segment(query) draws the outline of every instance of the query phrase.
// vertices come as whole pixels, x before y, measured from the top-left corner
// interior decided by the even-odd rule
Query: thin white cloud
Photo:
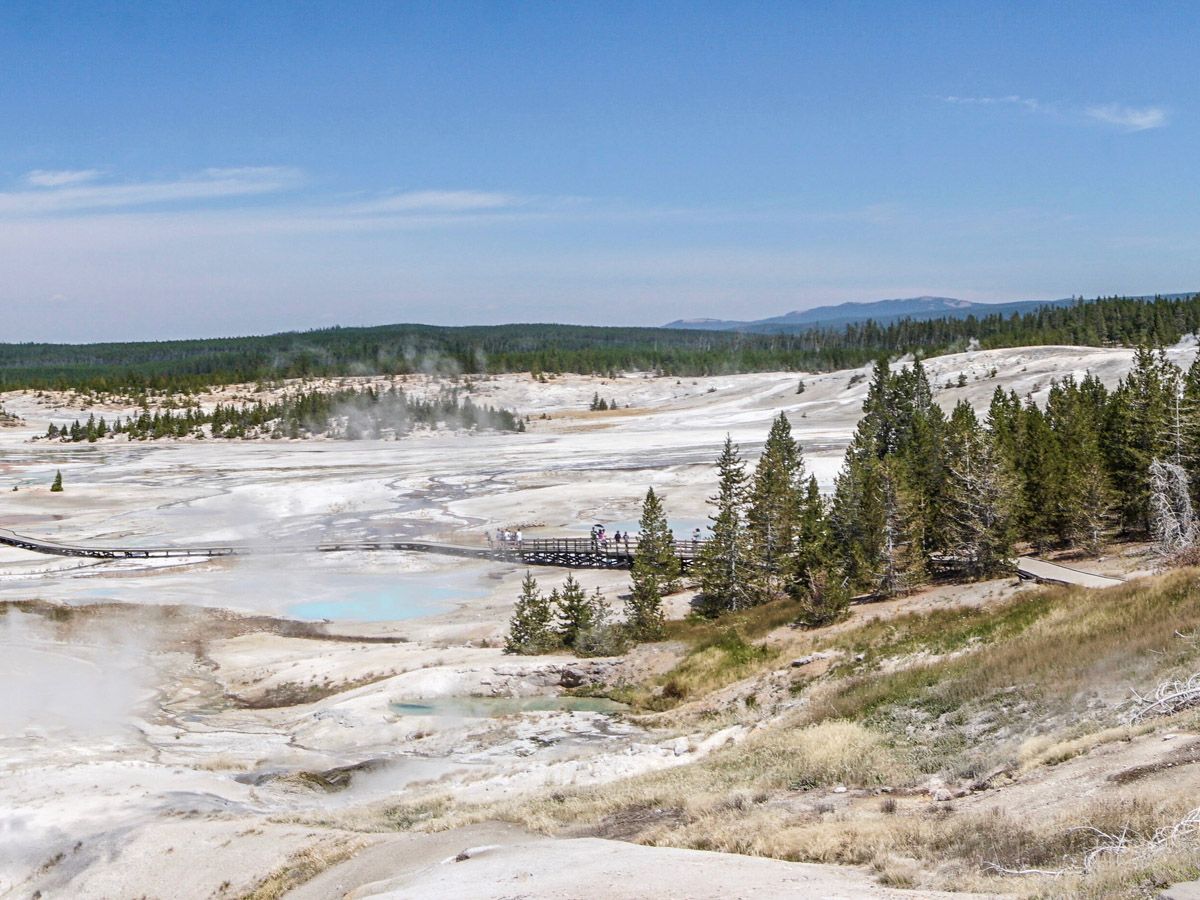
[[[1133,132],[1161,128],[1168,124],[1168,112],[1160,107],[1130,107],[1113,103],[1088,107],[1085,111],[1088,116],[1098,121]]]
[[[959,105],[979,105],[983,106],[1002,105],[1018,106],[1033,112],[1048,112],[1053,109],[1035,98],[1024,97],[1017,95],[993,96],[951,96],[942,97],[944,102]]]
[[[47,170],[37,169],[29,172],[24,176],[24,180],[29,186],[38,187],[52,188],[84,183],[94,180],[100,176],[101,172],[96,169],[70,170]]]
[[[135,208],[184,201],[202,201],[249,196],[277,192],[294,187],[301,182],[301,172],[291,167],[243,167],[223,169],[207,169],[197,174],[172,180],[95,185],[67,181],[58,186],[43,186],[38,189],[0,192],[0,215],[8,217],[32,216],[92,210]]]
[[[360,206],[361,211],[408,213],[443,213],[472,212],[505,209],[524,204],[525,200],[512,194],[464,190],[423,190],[390,195]]]
[[[1155,106],[1141,107],[1131,107],[1115,103],[1089,106],[1081,110],[1077,108],[1062,111],[1057,105],[1032,98],[1013,94],[998,96],[944,96],[940,98],[945,103],[967,106],[1004,106],[1017,107],[1029,112],[1043,114],[1071,121],[1080,121],[1085,117],[1132,132],[1164,127],[1168,122],[1168,113],[1164,108]]]

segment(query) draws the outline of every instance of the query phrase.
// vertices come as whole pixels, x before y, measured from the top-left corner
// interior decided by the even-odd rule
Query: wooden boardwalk
[[[1087,572],[1036,558],[1023,556],[1017,559],[1017,571],[1021,578],[1045,583],[1082,586],[1092,588],[1102,588],[1115,586],[1124,583],[1122,579]]]
[[[0,529],[0,544],[48,555],[97,559],[143,559],[189,557],[210,558],[251,555],[362,551],[391,551],[425,553],[530,565],[568,568],[629,569],[637,553],[637,541],[599,541],[584,537],[531,538],[520,541],[502,541],[490,546],[457,544],[436,541],[380,539],[326,540],[313,543],[225,544],[192,546],[166,545],[113,546],[63,543]],[[1103,588],[1124,583],[1121,579],[1087,572],[1023,555],[1015,562],[1020,577],[1041,582]],[[685,571],[693,567],[706,541],[676,541],[675,554]]]
[[[97,559],[207,558],[254,555],[360,551],[393,551],[426,553],[522,564],[573,568],[627,569],[631,567],[637,552],[637,541],[596,541],[589,538],[536,538],[519,541],[503,541],[491,546],[473,546],[431,541],[379,539],[327,540],[307,544],[279,543],[262,545],[224,544],[191,546],[169,545],[110,546],[91,544],[72,544],[19,534],[0,528],[0,544],[48,555]],[[675,553],[686,571],[698,556],[705,541],[676,541]]]

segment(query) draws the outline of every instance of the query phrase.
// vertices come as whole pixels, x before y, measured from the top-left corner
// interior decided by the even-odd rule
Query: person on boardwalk
[[[518,528],[515,532],[515,542],[519,550],[523,540],[522,531]]]

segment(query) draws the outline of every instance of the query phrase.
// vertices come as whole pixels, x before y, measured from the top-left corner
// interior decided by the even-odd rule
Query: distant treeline
[[[755,371],[825,371],[862,365],[884,354],[919,352],[927,356],[964,348],[974,338],[983,348],[1058,343],[1104,345],[1169,344],[1200,327],[1200,297],[1143,299],[1107,298],[1021,314],[895,322],[883,326],[870,321],[833,329],[811,329],[792,334],[754,334],[666,329],[546,325],[445,327],[414,325],[342,328],[225,339],[91,344],[0,344],[0,389],[80,389],[106,391],[137,389],[196,390],[208,385],[318,376],[430,373],[492,374],[508,372],[610,374],[621,371],[649,371],[679,377]]]
[[[377,389],[298,392],[271,403],[218,404],[208,412],[196,406],[153,412],[145,410],[137,416],[114,419],[111,423],[94,415],[65,427],[50,425],[46,438],[69,442],[93,442],[110,436],[125,435],[132,440],[207,436],[215,438],[298,438],[319,435],[352,440],[388,436],[400,437],[418,428],[434,428],[441,424],[457,428],[485,430],[525,431],[524,422],[510,410],[477,405],[468,397],[460,401],[456,390],[447,390],[431,400],[414,399],[394,386],[385,391]]]

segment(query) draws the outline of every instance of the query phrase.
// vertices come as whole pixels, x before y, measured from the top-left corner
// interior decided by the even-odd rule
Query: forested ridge
[[[511,372],[603,374],[619,371],[655,371],[670,375],[691,376],[754,371],[825,371],[859,366],[883,354],[918,352],[928,355],[962,349],[973,339],[983,348],[1042,344],[1117,345],[1166,345],[1200,328],[1200,297],[1151,299],[1106,298],[1021,314],[895,322],[883,325],[868,321],[834,329],[813,329],[790,334],[756,334],[665,329],[534,324],[454,327],[403,325],[340,328],[233,338],[72,345],[43,343],[0,344],[0,390],[31,388],[108,390],[146,388],[190,390],[209,385],[298,377],[427,372],[478,374]]]

